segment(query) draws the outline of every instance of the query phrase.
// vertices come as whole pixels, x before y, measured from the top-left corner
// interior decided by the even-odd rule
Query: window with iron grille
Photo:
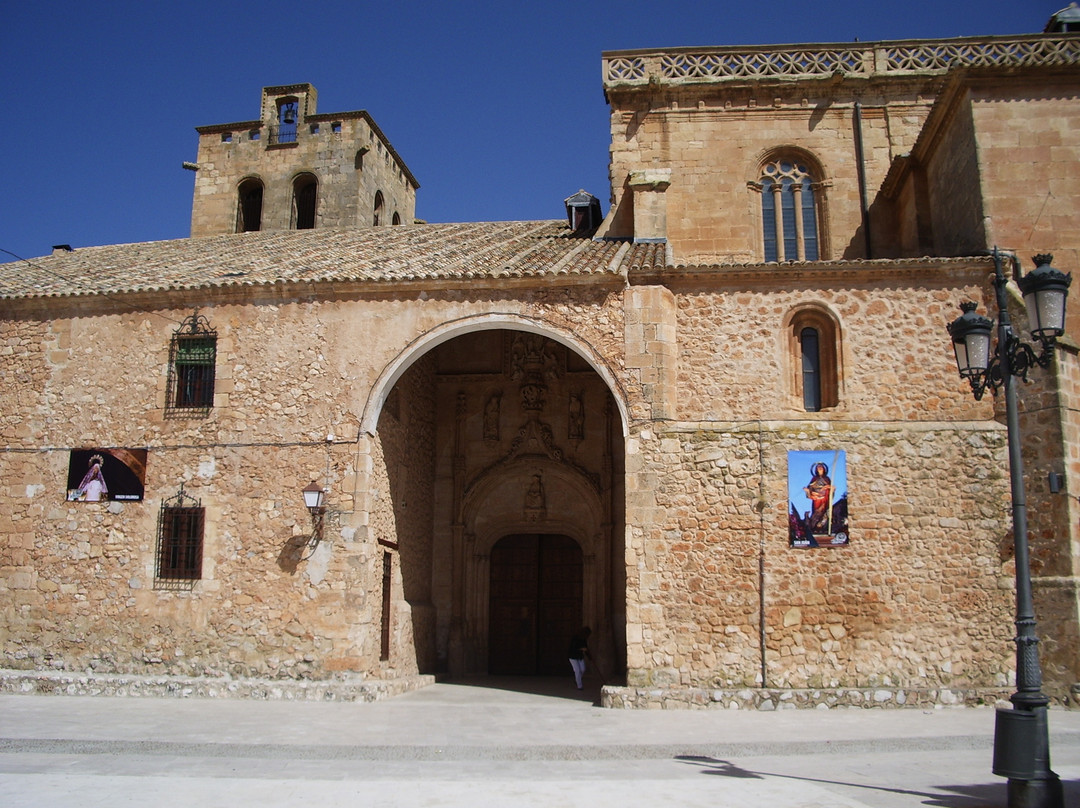
[[[166,409],[175,413],[204,413],[213,407],[214,396],[217,333],[210,328],[207,320],[196,312],[184,321],[173,335],[170,348],[169,378]]]
[[[158,536],[156,552],[155,576],[157,588],[191,588],[202,576],[203,538],[205,515],[199,501],[185,494],[182,486],[177,495],[163,502],[159,514]]]

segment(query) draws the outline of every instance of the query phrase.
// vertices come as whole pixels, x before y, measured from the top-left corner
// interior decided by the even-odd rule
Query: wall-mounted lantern
[[[326,490],[314,481],[302,490],[305,505],[312,517],[312,542],[317,543],[322,540],[325,514]]]

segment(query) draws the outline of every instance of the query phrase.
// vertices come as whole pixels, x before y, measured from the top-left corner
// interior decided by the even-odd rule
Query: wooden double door
[[[571,537],[559,534],[515,534],[502,537],[493,548],[490,557],[489,674],[502,675],[557,675],[569,672],[567,653],[569,641],[582,624],[583,582],[582,548]]]

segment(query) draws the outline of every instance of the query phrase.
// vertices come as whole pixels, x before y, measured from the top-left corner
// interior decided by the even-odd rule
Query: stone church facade
[[[956,374],[945,326],[968,299],[988,311],[995,244],[1023,261],[1049,251],[1064,271],[1080,262],[1080,38],[1055,31],[1025,37],[603,53],[604,90],[611,108],[610,210],[584,191],[565,199],[566,220],[414,225],[416,181],[367,113],[316,114],[311,85],[264,88],[259,120],[200,128],[191,239],[67,250],[0,268],[0,344],[4,365],[0,419],[0,665],[24,688],[52,677],[178,677],[186,681],[361,682],[408,687],[434,676],[568,674],[566,640],[587,624],[611,705],[727,703],[769,692],[900,703],[992,698],[1008,692],[1013,670],[1013,573],[1004,423],[991,396],[976,402]],[[1047,692],[1064,700],[1080,674],[1080,606],[1077,595],[1080,358],[1067,336],[1052,367],[1023,389],[1034,580]],[[300,493],[312,484],[325,493],[325,510],[309,513]],[[1068,334],[1080,335],[1080,308],[1073,303]]]

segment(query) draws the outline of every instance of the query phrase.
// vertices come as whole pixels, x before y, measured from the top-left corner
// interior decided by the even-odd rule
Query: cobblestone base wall
[[[619,709],[751,709],[763,711],[790,709],[829,709],[839,707],[872,708],[918,708],[952,706],[976,706],[989,704],[1008,699],[1009,691],[1002,689],[971,689],[851,688],[829,689],[771,689],[751,688],[729,689],[674,688],[666,689],[604,686],[600,703],[603,707]]]
[[[434,676],[421,675],[381,680],[363,680],[356,678],[340,680],[281,680],[167,676],[138,676],[32,672],[0,670],[0,693],[12,694],[194,698],[242,698],[256,700],[371,702],[400,695],[433,684]]]

